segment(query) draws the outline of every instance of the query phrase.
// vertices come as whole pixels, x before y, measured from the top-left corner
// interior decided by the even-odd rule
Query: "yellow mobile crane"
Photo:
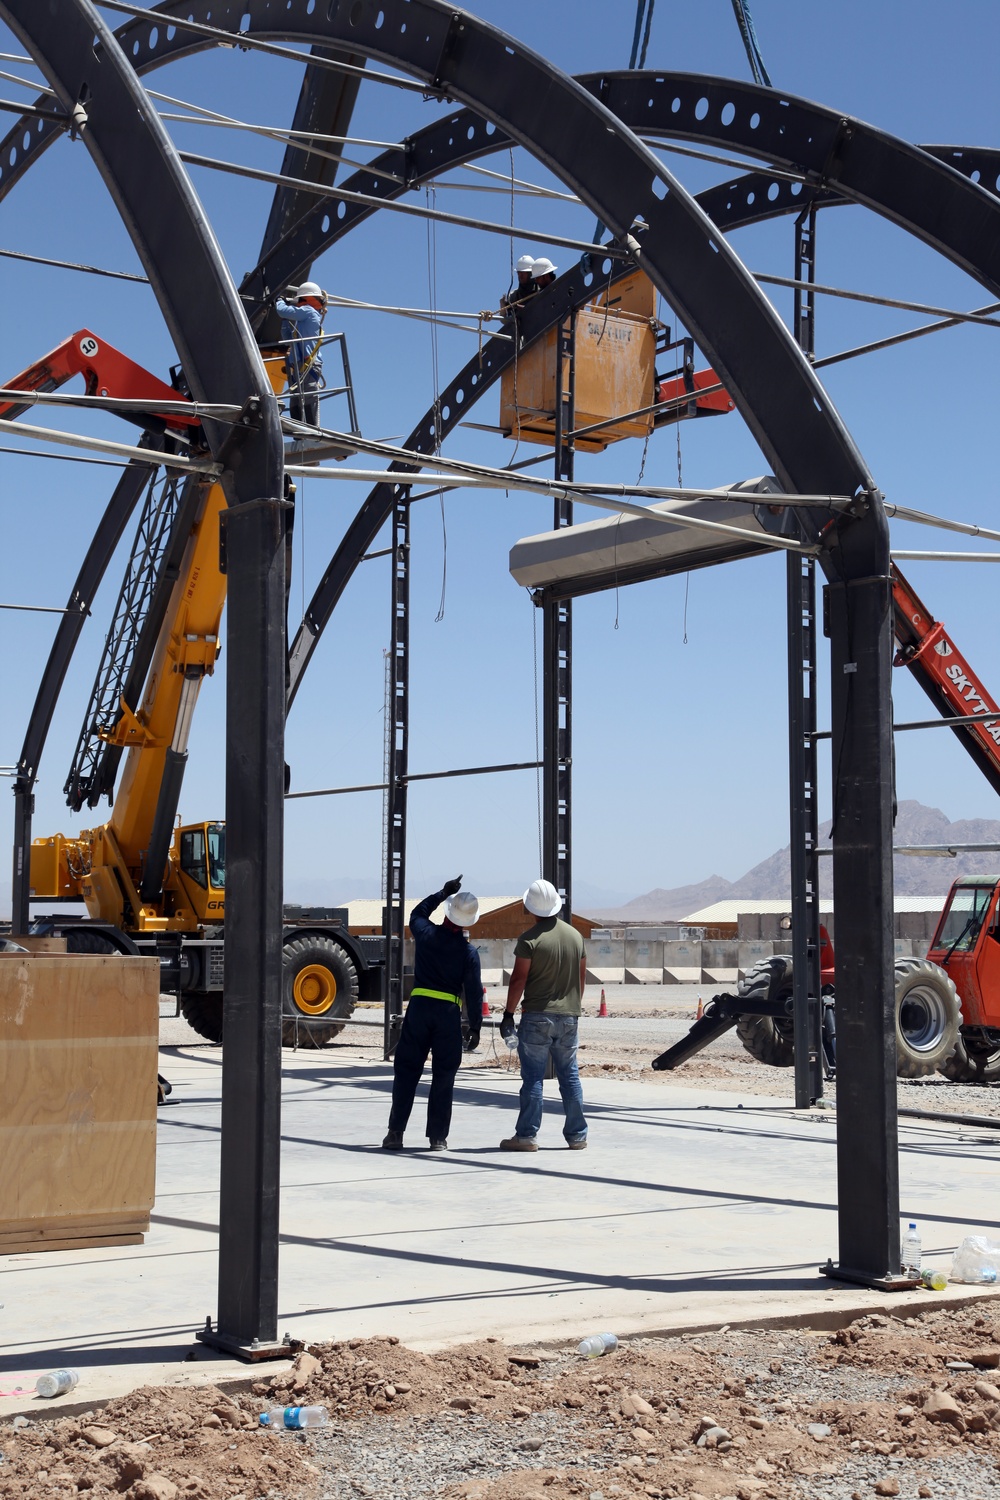
[[[192,720],[201,686],[217,661],[227,581],[220,565],[220,517],[226,503],[221,485],[196,474],[180,479],[168,471],[150,480],[131,557],[65,791],[70,807],[95,806],[104,794],[114,801],[108,821],[69,838],[61,834],[33,840],[30,849],[30,899],[85,903],[87,919],[52,916],[32,920],[32,932],[65,935],[71,951],[122,951],[154,954],[160,958],[164,987],[174,990],[188,1023],[209,1040],[222,1041],[223,925],[225,906],[225,824],[212,822],[175,826]],[[381,939],[357,939],[347,932],[343,912],[326,909],[285,927],[283,1001],[285,1042],[320,1046],[339,1033],[359,998],[379,998],[381,987]],[[169,436],[184,431],[197,442],[198,419],[175,414],[181,392],[162,383],[84,329],[7,385],[18,390],[53,389],[76,373],[84,374],[89,392],[169,401],[176,409],[160,424]],[[265,359],[276,391],[284,384],[281,355]],[[24,410],[13,399],[0,413],[7,420]],[[115,782],[122,755],[126,760],[116,793]]]

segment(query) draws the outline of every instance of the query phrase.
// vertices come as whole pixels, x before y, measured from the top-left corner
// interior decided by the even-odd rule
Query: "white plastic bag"
[[[1000,1271],[1000,1244],[983,1236],[969,1236],[962,1240],[955,1254],[950,1274],[950,1280],[971,1284],[989,1284],[997,1282]]]

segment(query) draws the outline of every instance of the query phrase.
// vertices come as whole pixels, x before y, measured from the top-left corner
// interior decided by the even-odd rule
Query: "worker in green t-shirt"
[[[520,1109],[514,1136],[500,1142],[501,1150],[534,1152],[543,1112],[543,1083],[550,1057],[558,1080],[565,1116],[563,1135],[570,1150],[586,1149],[587,1131],[577,1059],[579,1017],[586,976],[586,960],[583,939],[577,930],[558,916],[564,902],[550,881],[535,880],[524,894],[523,905],[536,923],[518,938],[515,948],[515,962],[500,1030],[504,1039],[514,1032],[514,1013],[521,1002],[522,1018],[517,1033],[521,1072]]]

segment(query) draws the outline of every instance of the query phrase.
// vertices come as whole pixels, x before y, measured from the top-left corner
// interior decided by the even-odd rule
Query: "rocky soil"
[[[146,1388],[86,1415],[0,1428],[1,1500],[112,1500],[424,1500],[816,1500],[1000,1500],[1000,1303],[985,1301],[901,1318],[873,1314],[833,1333],[807,1330],[741,1331],[628,1341],[600,1360],[584,1360],[572,1349],[514,1349],[490,1338],[428,1355],[387,1339],[355,1340],[303,1349],[290,1373],[261,1380],[239,1394]],[[321,1403],[329,1409],[330,1425],[307,1433],[273,1433],[258,1426],[258,1413],[276,1404]]]

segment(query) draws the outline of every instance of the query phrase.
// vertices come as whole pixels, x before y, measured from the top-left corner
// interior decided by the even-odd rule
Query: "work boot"
[[[581,1139],[568,1141],[567,1144],[569,1150],[583,1150],[587,1148],[587,1141],[586,1137]]]
[[[437,1140],[431,1139],[429,1142],[429,1150],[435,1152],[446,1151],[448,1148],[447,1140]]]
[[[534,1139],[522,1138],[515,1135],[500,1142],[500,1149],[504,1151],[525,1152],[536,1152],[538,1148]]]
[[[403,1149],[403,1133],[399,1131],[389,1130],[382,1143],[382,1149],[397,1151]]]

